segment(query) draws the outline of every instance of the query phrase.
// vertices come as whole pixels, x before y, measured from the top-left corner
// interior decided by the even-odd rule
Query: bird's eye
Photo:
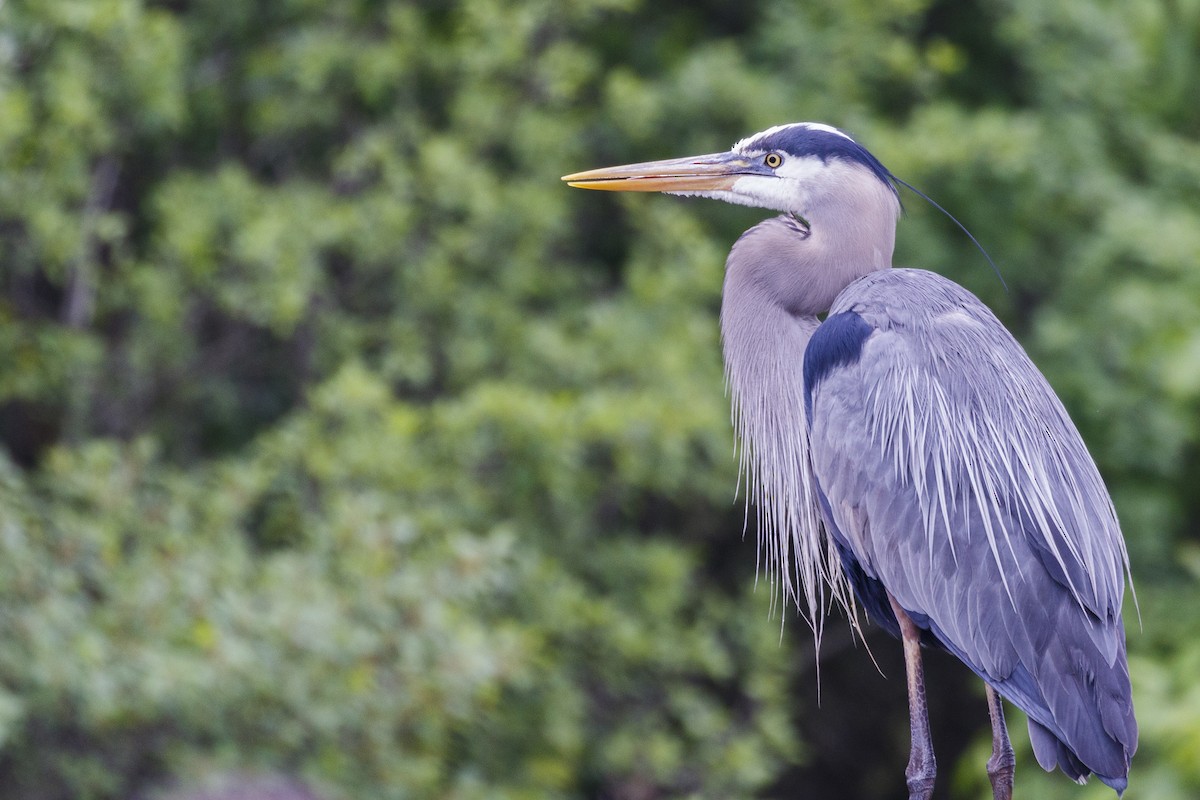
[[[773,169],[779,167],[782,163],[782,157],[777,153],[772,152],[767,154],[764,158],[765,165]]]

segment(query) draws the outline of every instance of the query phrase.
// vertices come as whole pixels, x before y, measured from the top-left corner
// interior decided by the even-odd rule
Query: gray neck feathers
[[[759,564],[766,565],[783,596],[795,602],[819,638],[827,600],[822,584],[828,584],[834,601],[852,611],[853,597],[833,547],[822,528],[811,461],[802,376],[803,353],[819,322],[816,315],[828,310],[837,294],[856,278],[890,266],[898,204],[886,185],[872,181],[887,194],[886,203],[869,186],[860,193],[844,191],[837,207],[816,201],[800,211],[811,224],[809,228],[790,214],[768,219],[746,232],[733,247],[728,259],[721,314],[721,327],[727,381],[732,394],[734,426],[740,441],[740,469],[748,500],[759,510]]]
[[[827,311],[838,293],[855,279],[891,266],[899,204],[889,187],[871,175],[866,179],[847,181],[836,194],[826,193],[818,186],[808,192],[802,207],[792,213],[768,219],[746,231],[732,247],[727,263],[726,292],[738,287],[733,282],[759,284],[767,293],[761,300],[778,306],[792,314],[812,316]]]

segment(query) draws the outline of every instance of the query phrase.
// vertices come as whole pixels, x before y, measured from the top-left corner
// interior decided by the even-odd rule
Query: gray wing
[[[1127,570],[1126,552],[1109,495],[1079,435],[1052,390],[1012,336],[972,294],[937,275],[916,269],[878,272],[846,287],[808,346],[804,362],[813,464],[827,520],[865,607],[877,610],[884,589],[942,644],[1029,715],[1038,761],[1048,770],[1057,763],[1074,778],[1091,772],[1122,788],[1136,740],[1120,611]]]

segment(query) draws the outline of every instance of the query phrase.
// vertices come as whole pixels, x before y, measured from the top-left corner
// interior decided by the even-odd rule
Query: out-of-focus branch
[[[70,328],[81,329],[90,323],[93,316],[95,303],[95,250],[96,242],[95,229],[98,217],[109,208],[120,173],[120,164],[115,157],[108,155],[101,159],[92,172],[91,185],[83,213],[82,225],[84,232],[79,251],[70,270],[62,312],[62,322]]]

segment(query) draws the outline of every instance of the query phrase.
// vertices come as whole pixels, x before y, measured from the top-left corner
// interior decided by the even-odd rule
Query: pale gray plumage
[[[934,637],[1041,726],[1032,733],[1038,762],[1078,778],[1093,770],[1109,783],[1123,781],[1135,736],[1120,612],[1126,568],[1125,551],[1113,509],[1101,479],[1064,409],[1018,344],[975,297],[942,277],[918,270],[894,270],[865,277],[840,294],[829,313],[856,312],[871,328],[857,362],[829,372],[811,391],[812,466],[828,504],[834,536],[843,536],[865,576],[881,584],[910,615],[924,617]],[[1061,754],[1055,739],[1066,742],[1071,752]]]
[[[893,176],[845,133],[819,124],[779,126],[741,141],[728,153],[606,169],[566,176],[577,187],[700,195],[787,212],[752,227],[734,244],[728,259],[720,320],[726,368],[750,499],[760,511],[760,550],[779,575],[781,590],[803,610],[819,639],[828,596],[854,614],[857,604],[879,625],[904,638],[913,716],[913,753],[907,774],[912,798],[929,798],[935,776],[917,642],[947,649],[1028,715],[1037,761],[1081,781],[1091,772],[1121,793],[1137,741],[1120,609],[1129,565],[1115,512],[1094,462],[1057,397],[1013,337],[980,301],[964,289],[930,272],[890,268],[899,206]],[[1012,758],[998,701],[990,696],[995,744],[989,771],[996,798],[1011,798]]]

